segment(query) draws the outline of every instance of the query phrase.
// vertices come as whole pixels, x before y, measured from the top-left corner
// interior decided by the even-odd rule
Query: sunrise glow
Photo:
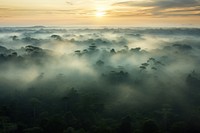
[[[104,17],[106,14],[106,8],[104,7],[98,7],[96,10],[95,16],[98,17]]]
[[[69,0],[36,0],[32,1],[22,0],[14,1],[16,0],[1,0],[0,5],[0,25],[4,26],[5,25],[9,26],[10,25],[100,25],[123,25],[146,26],[199,26],[200,19],[199,12],[200,0],[188,2],[181,0],[172,1],[162,0],[153,0],[147,2],[143,0],[136,0],[132,1],[124,0],[112,0],[108,1],[102,0],[79,0],[75,1]],[[105,18],[103,19],[95,19],[97,18]]]

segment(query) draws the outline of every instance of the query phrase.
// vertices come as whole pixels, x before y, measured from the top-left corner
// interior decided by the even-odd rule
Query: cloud
[[[73,3],[68,1],[66,1],[66,4],[69,5],[73,5]]]
[[[133,8],[138,8],[144,11],[146,10],[146,14],[150,14],[153,16],[194,16],[199,15],[200,7],[200,1],[198,0],[190,0],[192,1],[184,0],[154,0],[152,1],[148,1],[150,2],[144,1],[129,1],[114,3],[113,6],[120,8],[124,7],[128,9],[128,7],[133,7],[131,10],[135,9]],[[173,12],[171,11],[170,13],[170,10],[173,10]],[[147,8],[148,10],[145,9]]]
[[[63,16],[69,15],[75,17],[73,16],[85,17],[90,16],[95,14],[95,9],[86,8],[88,9],[78,7],[74,6],[76,7],[70,7],[70,9],[39,9],[23,8],[0,8],[0,16],[3,17],[8,17],[9,15],[9,18],[24,16],[28,17],[32,16],[36,16],[41,15],[39,16],[46,15],[51,15],[49,14],[56,16],[65,15]]]
[[[128,1],[115,3],[112,5],[121,6],[131,6],[146,7],[155,7],[163,9],[164,8],[175,8],[190,7],[199,7],[200,5],[200,1],[198,0],[190,0],[192,1],[184,0],[174,0],[176,1],[170,0],[153,0],[148,2],[144,1]]]

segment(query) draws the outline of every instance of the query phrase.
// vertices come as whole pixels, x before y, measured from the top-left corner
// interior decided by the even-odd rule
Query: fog
[[[68,28],[34,27],[24,28],[9,28],[0,28],[0,105],[2,112],[5,105],[12,113],[4,116],[8,117],[8,123],[12,123],[15,127],[8,129],[4,127],[0,127],[0,131],[13,132],[53,132],[83,132],[122,132],[126,133],[133,132],[145,132],[148,128],[148,132],[200,132],[199,125],[200,118],[199,114],[200,74],[200,37],[200,29],[176,28]],[[40,125],[43,118],[49,118],[59,115],[65,115],[70,112],[76,120],[75,124],[71,124],[71,117],[67,120],[63,120],[64,125],[62,127],[48,128]],[[34,98],[40,101],[40,106],[34,114],[32,119],[31,101],[29,100]],[[60,101],[68,96],[67,109],[64,108]],[[123,124],[130,116],[131,120],[130,125],[124,129]],[[19,130],[19,123],[28,124]],[[153,123],[153,127],[146,127],[145,123]],[[89,125],[83,122],[88,118]],[[192,124],[187,127],[183,127],[188,124]]]

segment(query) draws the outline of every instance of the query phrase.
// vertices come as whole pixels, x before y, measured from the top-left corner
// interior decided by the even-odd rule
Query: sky
[[[193,27],[200,26],[200,0],[128,0],[75,0],[23,0],[0,0],[0,26],[16,26],[39,25],[69,26],[74,25],[118,25],[125,26],[123,25],[140,26],[195,26]]]

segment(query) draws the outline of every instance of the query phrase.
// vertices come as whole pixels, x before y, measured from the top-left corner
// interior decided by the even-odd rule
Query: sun
[[[98,17],[104,17],[106,14],[106,9],[103,7],[98,7],[96,10],[95,16]]]
[[[96,12],[96,17],[101,17],[105,16],[105,12]]]

